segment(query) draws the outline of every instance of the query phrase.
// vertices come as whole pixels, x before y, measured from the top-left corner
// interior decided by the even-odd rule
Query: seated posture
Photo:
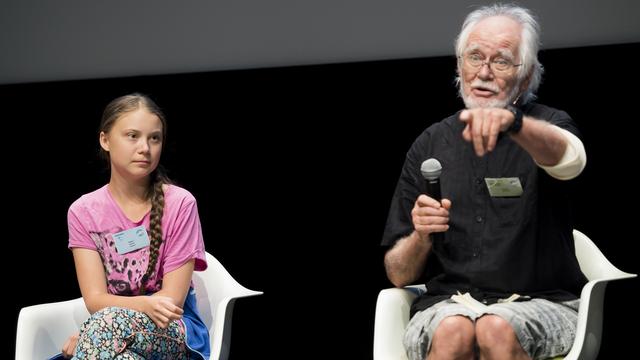
[[[108,184],[79,198],[70,207],[68,213],[69,247],[72,251],[81,293],[91,317],[84,322],[79,333],[71,336],[62,348],[62,356],[77,359],[209,359],[209,331],[197,313],[196,298],[191,279],[193,271],[204,271],[207,266],[200,222],[195,198],[185,189],[172,185],[159,166],[160,157],[166,136],[166,120],[159,108],[150,98],[139,94],[133,94],[114,99],[105,109],[100,127],[99,140],[102,151],[110,165],[110,180]]]
[[[455,44],[459,92],[465,105],[464,109],[429,127],[417,138],[409,150],[392,200],[382,244],[390,247],[385,255],[385,266],[389,280],[399,288],[425,277],[427,291],[412,304],[411,319],[404,335],[404,343],[409,359],[543,359],[568,353],[572,345],[575,333],[580,289],[586,281],[575,258],[568,188],[586,165],[586,155],[575,123],[565,112],[533,102],[542,74],[542,67],[537,58],[539,43],[539,25],[528,10],[512,5],[493,5],[478,9],[467,16]],[[430,187],[420,171],[426,172],[439,177],[441,198]]]

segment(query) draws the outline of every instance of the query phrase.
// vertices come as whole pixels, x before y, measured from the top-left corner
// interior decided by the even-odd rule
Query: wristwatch
[[[515,134],[519,132],[521,130],[523,121],[523,114],[521,110],[517,107],[510,104],[505,107],[506,110],[511,111],[514,117],[514,120],[510,126],[505,131],[508,133]]]

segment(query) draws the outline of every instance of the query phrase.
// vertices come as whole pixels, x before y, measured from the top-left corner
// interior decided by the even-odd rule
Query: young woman
[[[70,337],[63,347],[62,356],[77,359],[208,359],[210,353],[208,331],[198,314],[191,280],[193,271],[201,271],[207,268],[204,246],[195,198],[187,190],[171,184],[159,165],[167,128],[165,118],[156,104],[148,97],[137,93],[114,99],[105,109],[100,127],[99,140],[102,152],[109,161],[111,171],[109,183],[98,189],[81,197],[71,205],[68,212],[69,246],[73,253],[79,286],[87,308],[92,315],[81,327],[80,333]]]

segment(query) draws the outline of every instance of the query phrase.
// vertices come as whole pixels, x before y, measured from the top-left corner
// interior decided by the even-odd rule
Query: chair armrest
[[[216,317],[210,331],[210,345],[212,350],[211,359],[227,359],[229,355],[231,342],[232,318],[235,301],[240,298],[250,297],[264,294],[263,292],[250,290],[243,287],[243,290],[235,293],[234,295],[225,297],[218,303],[216,310]]]
[[[627,278],[631,277],[635,277],[635,273],[630,276],[593,280],[589,281],[583,288],[581,293],[575,339],[571,349],[564,360],[593,360],[597,359],[602,338],[603,309],[605,292],[608,282]]]
[[[600,349],[602,331],[603,311],[604,296],[607,283],[610,280],[591,280],[583,288],[581,293],[575,339],[570,352],[565,356],[564,360],[595,360]]]
[[[377,299],[375,316],[374,337],[374,360],[394,360],[407,359],[405,350],[402,344],[405,328],[409,321],[410,306],[415,298],[425,291],[423,286],[413,286],[402,289],[398,288],[383,289],[379,294]]]
[[[575,244],[576,257],[578,260],[581,270],[589,280],[603,280],[607,281],[624,279],[636,277],[638,274],[628,273],[620,270],[612,264],[589,238],[578,230],[574,230],[573,233]]]
[[[22,308],[19,315],[16,336],[15,360],[27,359],[43,359],[48,358],[60,352],[63,345],[70,335],[79,330],[79,325],[90,316],[81,297],[73,300],[60,302],[41,304]]]

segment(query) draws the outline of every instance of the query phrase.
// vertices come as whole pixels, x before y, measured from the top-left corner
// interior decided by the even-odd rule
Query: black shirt
[[[471,293],[474,298],[490,302],[507,297],[514,293],[557,300],[576,299],[586,279],[580,270],[575,254],[568,189],[572,182],[554,179],[536,165],[530,155],[507,135],[501,133],[494,150],[482,157],[475,155],[472,144],[463,140],[462,133],[465,125],[457,113],[429,127],[417,138],[408,152],[392,201],[383,238],[382,245],[391,246],[398,240],[409,235],[414,229],[411,219],[411,211],[418,196],[426,193],[426,183],[420,172],[422,161],[434,157],[443,165],[440,180],[442,197],[451,200],[449,230],[445,232],[442,241],[435,241],[428,259],[427,293],[415,301],[411,314],[426,308],[458,291]],[[539,104],[526,104],[522,109],[525,115],[544,120],[580,136],[573,120],[564,112]],[[518,177],[524,193],[518,197],[490,197],[484,178]]]

